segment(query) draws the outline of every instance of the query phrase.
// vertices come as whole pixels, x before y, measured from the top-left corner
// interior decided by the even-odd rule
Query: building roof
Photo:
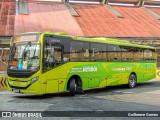
[[[4,0],[1,0],[0,3],[0,36],[10,36],[14,34],[14,24],[15,8],[15,4],[14,0],[6,0],[8,1]]]
[[[141,8],[137,7],[112,6],[115,10],[119,12],[123,17],[118,17],[111,12],[106,6],[102,5],[78,5],[76,4],[72,5],[75,10],[76,10],[80,17],[75,17],[75,19],[81,28],[84,34],[84,36],[96,36],[115,37],[160,37],[160,21],[155,18]]]
[[[149,8],[147,9],[149,9],[160,16],[160,8],[156,7],[158,8],[151,7]]]
[[[83,36],[83,34],[79,26],[67,9],[64,4],[60,3],[28,3],[28,14],[26,15],[19,15],[15,17],[14,34],[17,34],[25,32],[40,32],[47,31],[62,32],[66,32],[71,35],[82,36]]]
[[[85,36],[92,37],[96,36],[113,37],[149,37],[147,38],[153,37],[155,38],[160,37],[160,20],[159,20],[150,14],[142,8],[138,7],[113,6],[111,7],[123,16],[118,18],[109,8],[104,5],[100,4],[93,5],[89,4],[71,4],[79,16],[72,16],[69,12],[65,4],[61,3],[51,2],[47,2],[43,0],[26,0],[27,2],[28,14],[24,15],[15,15],[16,11],[15,9],[16,5],[15,4],[15,0],[6,0],[8,1],[2,0],[0,2],[0,36],[10,36],[21,33],[28,32],[41,32],[45,31],[60,32],[65,32],[71,35],[80,36]],[[160,16],[160,8],[147,8],[149,9]]]

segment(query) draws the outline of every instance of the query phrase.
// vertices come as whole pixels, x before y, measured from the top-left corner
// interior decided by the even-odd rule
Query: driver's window
[[[43,68],[44,66],[44,72],[50,70],[54,68],[62,63],[62,48],[63,48],[61,44],[55,44],[57,43],[51,44],[47,42],[46,41],[44,48],[44,60],[43,65],[44,63]]]

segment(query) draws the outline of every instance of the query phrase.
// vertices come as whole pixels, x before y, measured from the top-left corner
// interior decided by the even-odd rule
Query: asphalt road
[[[52,113],[46,113],[47,118],[36,118],[37,120],[44,119],[88,119],[86,120],[95,119],[102,119],[121,120],[136,119],[134,120],[143,119],[147,120],[156,119],[160,119],[160,112],[158,113],[159,117],[104,117],[100,116],[96,117],[94,116],[94,112],[104,112],[109,111],[113,111],[113,115],[117,110],[117,114],[119,112],[128,111],[129,113],[132,111],[138,111],[137,114],[140,111],[152,111],[152,113],[156,113],[156,111],[160,111],[160,80],[154,80],[152,81],[138,84],[136,88],[132,89],[129,89],[123,86],[112,87],[108,87],[104,89],[99,89],[87,91],[82,95],[77,95],[73,97],[71,97],[66,94],[53,94],[44,96],[40,95],[33,95],[19,94],[8,91],[0,91],[0,110],[3,111],[58,111],[72,111],[69,116],[70,117],[50,117],[48,116],[52,116]],[[88,112],[92,111],[89,117],[83,117],[85,116],[79,117],[77,113],[73,111],[79,111]],[[16,120],[19,119],[26,119],[24,118],[15,118]],[[12,119],[10,118],[0,118],[1,119]],[[78,114],[82,114],[84,113],[80,113]],[[77,118],[75,114],[77,114]],[[73,115],[74,117],[71,116]]]

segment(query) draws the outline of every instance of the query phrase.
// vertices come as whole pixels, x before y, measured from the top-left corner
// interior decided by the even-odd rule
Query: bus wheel
[[[71,96],[75,96],[76,89],[76,85],[75,80],[73,77],[70,81],[69,86],[69,95]]]
[[[130,74],[128,82],[128,87],[130,88],[134,88],[135,87],[137,82],[136,77],[136,75],[134,74]]]

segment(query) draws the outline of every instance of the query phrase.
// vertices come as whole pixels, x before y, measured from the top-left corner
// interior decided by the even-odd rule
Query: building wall
[[[6,60],[5,64],[3,61],[2,63],[2,57],[1,59],[2,55],[2,50],[0,50],[0,72],[3,72],[7,70],[7,67],[9,55],[9,50],[4,50],[4,54],[3,58],[7,59]],[[5,45],[6,48],[10,47],[8,46],[10,45]],[[1,48],[2,48],[1,44],[0,47]],[[4,46],[3,47],[4,49]]]

